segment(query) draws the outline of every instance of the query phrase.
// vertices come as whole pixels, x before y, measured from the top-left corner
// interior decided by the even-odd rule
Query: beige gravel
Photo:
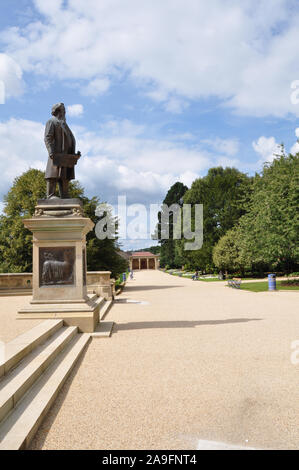
[[[25,320],[16,318],[18,310],[28,303],[32,297],[30,296],[0,296],[0,341],[9,342],[17,336],[23,333],[32,328],[43,320]]]
[[[67,382],[32,443],[32,449],[196,449],[200,440],[220,441],[235,445],[259,448],[299,449],[299,367],[291,364],[291,343],[299,338],[299,296],[295,292],[254,293],[227,288],[224,283],[204,283],[171,276],[158,271],[137,272],[135,280],[129,281],[123,293],[106,318],[117,322],[111,339],[93,340],[84,356]],[[125,299],[142,301],[146,303],[125,303]]]

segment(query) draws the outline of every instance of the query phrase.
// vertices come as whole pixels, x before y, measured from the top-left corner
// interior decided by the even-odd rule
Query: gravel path
[[[299,296],[295,292],[255,293],[230,289],[222,283],[201,283],[168,275],[158,271],[142,271],[135,274],[135,280],[129,282],[106,318],[116,322],[112,338],[93,340],[84,356],[66,383],[32,443],[31,449],[196,449],[202,440],[224,442],[232,445],[260,448],[299,449],[299,366],[291,363],[291,343],[299,338]]]

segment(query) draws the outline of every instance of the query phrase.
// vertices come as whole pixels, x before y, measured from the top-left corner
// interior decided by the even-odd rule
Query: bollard
[[[268,290],[271,291],[276,291],[276,274],[269,274],[268,277]]]

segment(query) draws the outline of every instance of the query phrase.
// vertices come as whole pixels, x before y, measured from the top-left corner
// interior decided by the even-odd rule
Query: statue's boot
[[[69,184],[68,180],[59,180],[58,185],[59,183],[59,193],[61,198],[64,199],[69,198],[68,190],[68,186]]]
[[[55,197],[56,183],[56,179],[47,179],[47,199]]]

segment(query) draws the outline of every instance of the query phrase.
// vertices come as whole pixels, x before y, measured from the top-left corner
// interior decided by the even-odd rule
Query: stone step
[[[0,377],[6,374],[20,362],[25,356],[31,352],[38,346],[45,342],[48,338],[58,331],[63,325],[63,320],[54,320],[50,319],[42,322],[30,330],[17,337],[5,345],[4,356],[4,360],[0,364]]]
[[[0,425],[0,450],[11,450],[26,449],[57,396],[65,381],[69,375],[73,367],[90,340],[90,334],[77,334],[41,376],[38,380],[27,393],[12,412]]]
[[[32,293],[32,289],[20,288],[10,288],[5,289],[0,289],[0,297],[3,296],[22,296],[26,295],[30,296]]]
[[[110,338],[111,336],[114,324],[114,322],[102,321],[97,325],[97,326],[94,332],[92,334],[91,332],[91,337],[96,339],[103,338]]]
[[[106,302],[104,297],[98,297],[98,301],[100,306],[100,310],[102,308],[105,303]]]
[[[7,417],[8,413],[13,409],[28,390],[38,379],[45,370],[77,333],[78,327],[63,327],[57,332],[41,346],[38,347],[21,361],[19,365],[2,378],[0,382],[0,422]]]
[[[112,305],[113,301],[108,299],[102,307],[100,307],[100,320],[103,320],[108,313]]]

